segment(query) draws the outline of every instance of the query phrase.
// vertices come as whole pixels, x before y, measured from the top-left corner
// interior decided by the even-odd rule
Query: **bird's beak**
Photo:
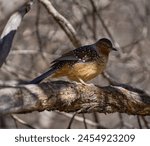
[[[119,51],[115,48],[112,48],[113,51]]]

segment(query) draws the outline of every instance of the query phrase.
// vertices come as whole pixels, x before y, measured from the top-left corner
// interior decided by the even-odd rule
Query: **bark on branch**
[[[38,85],[20,85],[12,87],[10,86],[5,87],[1,87],[0,92],[0,114],[24,113],[28,113],[33,111],[54,110],[62,111],[67,112],[74,112],[79,111],[83,113],[97,112],[104,113],[112,113],[117,112],[130,114],[135,115],[150,115],[150,96],[145,93],[145,92],[127,85],[113,86],[109,86],[103,87],[87,85],[86,86],[79,83],[73,83],[62,81],[56,81],[54,82],[50,82],[42,83]]]

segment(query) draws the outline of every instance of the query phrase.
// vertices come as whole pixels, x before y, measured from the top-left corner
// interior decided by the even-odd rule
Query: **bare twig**
[[[71,129],[71,126],[75,117],[77,114],[77,112],[75,112],[72,117],[68,125],[67,129]]]
[[[37,50],[13,50],[9,53],[14,55],[18,54],[16,55],[23,55],[21,54],[26,55],[31,55],[39,53],[39,51]],[[44,53],[46,54],[45,51]]]
[[[93,10],[97,15],[100,21],[106,32],[113,42],[115,42],[115,41],[110,31],[105,23],[97,9],[97,8],[94,1],[92,0],[90,0],[90,2],[92,6]]]
[[[127,122],[123,122],[124,129],[125,128],[127,128],[134,129],[135,127]],[[113,128],[117,128],[120,127],[120,123],[119,123]]]
[[[32,4],[31,0],[30,2],[28,2],[24,5],[16,12],[11,16],[6,25],[0,37],[0,68],[5,61],[10,51],[12,44],[14,36],[18,28],[19,27],[24,16],[30,9]]]
[[[118,85],[119,83],[112,78],[111,77],[107,72],[103,72],[102,74],[105,79],[110,83],[108,84],[114,85]]]
[[[97,20],[96,22],[97,18],[96,20],[96,14],[95,7],[92,7],[93,9],[92,17],[93,21],[93,30],[92,28],[93,32],[93,37],[96,41],[97,38],[96,36],[97,28]]]
[[[7,126],[5,120],[5,116],[1,116],[0,114],[0,129],[8,127]]]
[[[144,123],[146,128],[149,129],[150,128],[147,121],[144,116],[141,116],[142,119]]]
[[[53,6],[50,1],[51,0],[39,0],[46,8],[48,11],[53,17],[60,26],[65,32],[72,43],[75,47],[80,47],[81,45],[81,43],[79,39],[77,38],[75,29],[73,27],[68,20],[61,15]]]
[[[106,25],[104,20],[98,10],[95,4],[94,0],[90,0],[90,2],[92,6],[93,10],[95,13],[95,15],[96,13],[103,27],[107,34],[110,38],[114,44],[116,48],[121,48],[120,47],[119,44],[116,42],[112,34],[107,25]],[[119,50],[120,50],[121,49],[119,49]]]
[[[96,112],[95,113],[94,111],[93,116],[95,123],[97,123],[96,129],[97,128],[98,129],[103,128],[100,124],[98,116]]]
[[[119,113],[120,124],[120,128],[122,128],[124,126],[124,122],[123,117],[121,113]]]
[[[137,44],[138,44],[145,39],[143,36],[139,38],[140,39],[135,40],[130,43],[126,45],[121,47],[123,49],[127,48],[128,47],[132,47]]]
[[[107,128],[103,126],[98,123],[96,123],[88,119],[85,119],[85,120],[88,125],[97,127],[98,126],[101,128],[105,129]],[[74,120],[81,122],[85,121],[84,120],[83,117],[76,116],[75,115]],[[58,112],[61,114],[62,114],[67,117],[72,118],[73,115],[69,113],[60,112],[62,113]]]
[[[39,29],[40,13],[41,9],[40,3],[38,1],[37,6],[37,11],[35,24],[36,28],[36,35],[39,48],[40,52],[42,52],[42,43],[40,34]]]
[[[47,65],[49,64],[47,61],[46,56],[43,54],[45,54],[42,48],[43,48],[43,46],[41,38],[39,26],[40,24],[40,19],[41,5],[38,1],[37,4],[37,11],[35,24],[36,28],[36,33],[37,41],[40,53],[39,53]]]
[[[142,129],[142,125],[140,119],[140,117],[141,116],[137,115],[137,119],[138,123],[140,129]]]
[[[83,120],[83,121],[85,129],[88,129],[85,116],[82,112]]]
[[[16,127],[18,130],[19,127],[17,123],[17,120],[12,117],[12,114],[11,117],[14,121],[15,125],[15,129]]]
[[[34,127],[28,124],[28,123],[21,119],[17,116],[12,114],[11,116],[14,120],[16,124],[16,121],[23,125],[24,125],[32,129],[36,129]],[[17,124],[16,125],[17,127]]]
[[[10,73],[15,76],[19,78],[17,79],[27,80],[27,76],[24,75],[24,73],[20,73],[16,72],[16,69],[11,66],[10,66],[6,64],[2,69],[2,71],[7,72],[5,73]]]

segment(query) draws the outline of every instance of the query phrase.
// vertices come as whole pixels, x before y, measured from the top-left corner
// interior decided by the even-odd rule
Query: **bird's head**
[[[103,39],[98,40],[95,44],[97,48],[100,52],[101,53],[104,55],[108,56],[110,52],[110,51],[115,50],[113,51],[117,51],[117,49],[113,47],[113,46],[110,40],[106,38],[101,38]]]

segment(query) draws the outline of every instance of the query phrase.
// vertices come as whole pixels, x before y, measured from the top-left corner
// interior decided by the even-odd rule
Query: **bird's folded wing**
[[[53,61],[52,64],[55,63],[59,62],[60,61],[77,61],[80,59],[73,53],[75,52],[71,51],[69,52],[64,54],[60,57]]]
[[[91,60],[93,55],[95,54],[99,55],[99,53],[93,45],[86,45],[88,46],[83,46],[72,51],[68,52],[64,54],[60,57],[53,61],[52,64],[62,61],[75,61],[79,62],[80,61],[84,62],[89,61]]]

